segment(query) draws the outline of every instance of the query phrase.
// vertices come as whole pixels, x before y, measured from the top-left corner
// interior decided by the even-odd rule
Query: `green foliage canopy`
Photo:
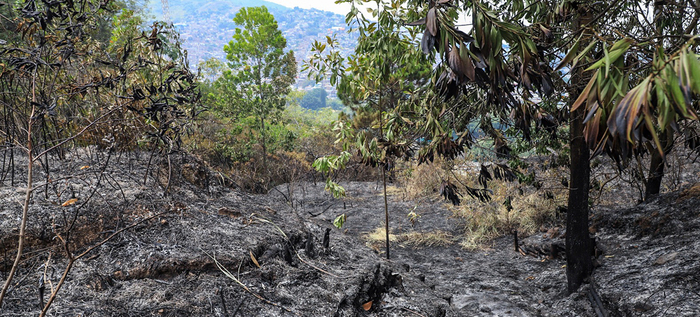
[[[278,27],[277,23],[265,6],[260,7],[242,8],[235,16],[233,21],[244,28],[236,28],[233,38],[224,48],[228,62],[228,68],[216,85],[225,93],[218,96],[218,104],[227,103],[233,114],[241,116],[254,116],[257,120],[256,128],[259,135],[259,142],[262,147],[263,170],[267,170],[267,160],[266,121],[277,121],[286,103],[286,95],[291,91],[291,85],[295,80],[297,70],[293,51],[284,52],[286,41]]]
[[[234,105],[240,113],[254,115],[261,120],[278,115],[280,111],[284,109],[285,97],[290,92],[290,85],[294,82],[296,74],[296,64],[293,51],[284,52],[286,41],[278,27],[277,22],[264,6],[258,7],[242,8],[232,20],[243,28],[236,28],[232,41],[224,47],[230,70],[225,72],[222,79],[225,85],[236,90]]]
[[[305,94],[301,101],[301,106],[307,109],[314,110],[318,110],[327,106],[326,102],[327,96],[327,92],[322,88],[315,88]]]

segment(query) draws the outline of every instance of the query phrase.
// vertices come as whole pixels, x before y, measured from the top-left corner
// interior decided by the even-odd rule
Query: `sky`
[[[338,14],[345,15],[349,12],[351,5],[348,3],[339,4],[335,4],[335,0],[267,0],[267,1],[279,4],[291,8],[298,7],[307,9],[311,8],[315,8],[321,10],[330,11]]]
[[[307,9],[314,8],[321,10],[330,11],[345,16],[350,11],[351,5],[350,3],[335,4],[335,0],[265,0],[267,1],[279,4],[291,8],[298,7]],[[457,22],[458,25],[467,24],[471,22],[471,18],[461,14]],[[469,28],[457,27],[464,31],[468,31]]]

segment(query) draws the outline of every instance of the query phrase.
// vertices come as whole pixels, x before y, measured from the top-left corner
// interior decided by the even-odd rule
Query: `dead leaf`
[[[82,170],[87,169],[91,167],[88,165],[84,165],[86,166],[83,166],[79,169]]]
[[[437,22],[437,15],[436,10],[434,7],[429,10],[427,15],[426,18],[426,28],[430,33],[433,37],[437,36],[438,31]]]
[[[654,261],[653,265],[662,265],[673,260],[678,256],[678,252],[671,252],[673,253],[666,254],[661,256]]]
[[[369,301],[362,305],[362,307],[365,311],[369,311],[371,309],[373,302],[374,301]]]
[[[254,256],[252,252],[253,251],[249,251],[251,259],[255,265],[259,268],[261,268],[261,267]]]
[[[71,199],[70,199],[63,203],[62,206],[65,207],[72,205],[76,203],[78,199],[77,198],[73,198]]]
[[[582,105],[588,98],[588,96],[591,92],[591,90],[595,84],[597,75],[598,75],[598,71],[596,71],[596,72],[592,77],[590,81],[571,107],[571,112],[575,111],[578,107]]]
[[[424,25],[426,22],[426,18],[422,18],[418,20],[410,23],[405,24],[408,26],[413,26]]]

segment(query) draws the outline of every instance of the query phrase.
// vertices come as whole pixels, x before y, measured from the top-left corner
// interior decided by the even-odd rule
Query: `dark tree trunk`
[[[384,200],[385,222],[386,253],[387,259],[390,259],[390,238],[389,219],[388,202],[387,198],[386,179],[386,172],[387,168],[388,158],[385,158],[384,164],[379,165],[382,170],[383,196]],[[383,109],[382,96],[380,93],[379,100],[379,108],[380,134],[382,141],[384,138],[383,123]],[[390,101],[393,105],[393,98],[390,98]]]
[[[663,177],[664,177],[664,170],[666,161],[665,158],[671,151],[673,144],[673,131],[667,130],[659,134],[659,140],[662,147],[663,154],[657,149],[651,149],[651,158],[649,170],[649,176],[645,185],[645,192],[644,199],[645,201],[660,193],[660,189]]]
[[[385,227],[386,249],[386,255],[387,259],[390,259],[390,249],[389,218],[388,205],[386,187],[386,169],[383,165],[382,168],[381,166],[382,170],[383,192],[384,203],[385,215]]]
[[[668,128],[659,134],[659,139],[662,149],[651,149],[651,159],[649,169],[649,176],[645,184],[645,190],[644,199],[645,201],[660,193],[660,189],[663,177],[664,177],[665,159],[666,155],[671,151],[673,144],[673,140],[674,132]],[[663,23],[662,19],[663,9],[663,2],[656,2],[654,6],[654,22],[656,26],[656,34],[659,36],[663,34]],[[660,36],[656,44],[659,47],[663,47],[663,42]]]
[[[568,292],[572,293],[577,290],[592,273],[592,262],[591,257],[592,245],[589,233],[589,204],[588,206],[590,179],[590,152],[583,133],[584,126],[583,121],[586,114],[586,107],[581,107],[570,113],[570,181],[567,216],[566,247]],[[571,83],[570,96],[570,106],[577,99],[586,80],[583,75],[583,68],[579,65],[574,69]],[[592,18],[590,10],[580,8],[580,15],[574,25],[574,30],[580,29],[582,25],[587,25]]]
[[[664,159],[661,154],[657,151],[653,151],[651,154],[651,160],[649,170],[649,177],[646,183],[644,198],[645,201],[649,199],[653,196],[659,194],[661,185],[662,179],[664,175]]]
[[[575,292],[592,272],[591,250],[592,246],[589,234],[589,225],[588,221],[589,211],[588,201],[590,180],[590,164],[589,150],[583,136],[583,121],[585,114],[585,108],[580,108],[571,113],[571,134],[570,138],[571,154],[571,164],[570,169],[571,179],[569,191],[567,218],[566,243],[567,271],[568,289],[569,293]]]

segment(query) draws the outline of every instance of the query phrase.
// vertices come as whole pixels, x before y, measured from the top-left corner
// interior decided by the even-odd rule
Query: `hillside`
[[[324,192],[322,183],[297,182],[294,208],[286,202],[285,185],[267,195],[252,195],[241,192],[187,154],[174,159],[172,191],[164,196],[160,173],[168,164],[162,161],[148,172],[148,153],[122,153],[109,160],[108,153],[81,149],[70,152],[68,159],[54,165],[55,177],[70,175],[77,166],[100,166],[110,182],[76,217],[75,229],[80,237],[73,247],[82,252],[92,245],[97,247],[76,263],[50,311],[51,316],[399,316],[596,316],[595,305],[610,316],[697,316],[700,264],[697,259],[699,223],[697,186],[662,196],[650,202],[628,208],[611,209],[597,208],[592,215],[600,250],[593,282],[571,296],[566,296],[565,259],[524,256],[514,251],[511,237],[497,238],[488,249],[470,252],[453,242],[463,228],[440,200],[423,201],[417,211],[424,216],[413,226],[404,213],[417,203],[401,198],[399,186],[390,197],[391,230],[395,237],[391,261],[384,259],[381,242],[376,246],[366,240],[381,223],[376,211],[382,197],[375,183],[343,182],[349,197],[337,201]],[[44,193],[35,194],[36,206],[29,211],[33,222],[28,229],[27,258],[23,261],[20,276],[3,308],[3,316],[35,316],[66,266],[64,257],[42,224],[51,223],[62,213],[78,213],[79,207],[65,207],[44,198]],[[17,236],[15,219],[22,192],[11,186],[3,186],[0,195],[4,203],[0,217],[3,249],[7,251],[2,267],[11,266],[11,251]],[[559,222],[547,233],[538,233],[522,240],[523,245],[563,243],[562,235],[554,236]],[[349,215],[344,231],[330,225],[337,213]],[[120,229],[126,230],[100,245],[99,241]],[[21,165],[15,170],[18,178],[27,176]],[[75,186],[79,194],[89,186]],[[144,174],[149,176],[145,185],[141,184]],[[435,239],[437,232],[446,238]]]
[[[300,67],[302,60],[306,58],[314,40],[335,34],[344,49],[344,54],[349,54],[354,48],[357,36],[346,32],[347,28],[344,16],[330,12],[313,9],[289,8],[273,3],[265,1],[240,0],[222,1],[187,1],[177,0],[169,2],[171,21],[176,25],[184,42],[184,47],[188,52],[191,65],[196,65],[202,61],[213,57],[221,59],[225,58],[223,48],[231,39],[236,27],[232,20],[234,16],[241,7],[265,5],[275,17],[287,41],[288,48],[294,51]],[[152,15],[159,20],[163,18],[162,5],[160,1],[150,0],[148,5]],[[301,88],[312,83],[306,81],[305,73],[299,75]],[[325,88],[330,91],[330,86]]]
[[[630,2],[642,11],[614,3],[565,3],[557,8],[541,3],[492,11],[488,2],[472,1],[472,33],[461,32],[451,23],[457,1],[379,2],[376,25],[367,19],[352,60],[330,71],[341,75],[339,91],[351,113],[322,106],[327,93],[313,87],[308,93],[288,89],[296,77],[291,53],[280,70],[274,60],[251,54],[258,65],[230,66],[243,75],[212,83],[223,63],[208,63],[203,77],[181,48],[190,45],[193,62],[218,54],[235,28],[230,21],[240,6],[266,4],[258,1],[173,1],[164,19],[177,22],[178,31],[151,23],[142,1],[0,1],[0,146],[0,280],[0,316],[279,316],[332,317],[593,316],[700,316],[700,56],[690,34],[700,34],[695,22],[687,33],[685,21],[700,21],[700,12],[689,2],[677,12],[653,2]],[[316,10],[291,9],[268,3],[293,47],[341,30],[337,15]],[[280,41],[267,10],[258,10],[264,22],[248,49]],[[404,25],[424,13],[424,26],[404,32]],[[654,11],[657,28],[639,19]],[[554,69],[568,67],[568,77]]]

